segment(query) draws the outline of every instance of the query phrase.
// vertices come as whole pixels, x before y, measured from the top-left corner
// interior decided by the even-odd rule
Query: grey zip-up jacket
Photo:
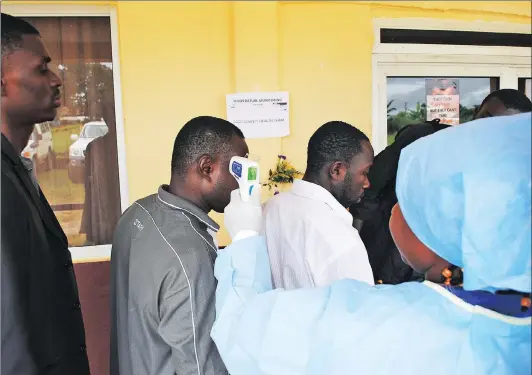
[[[217,249],[213,236],[220,228],[207,214],[191,203],[169,193],[166,186],[161,186],[158,193],[135,202],[124,214],[118,223],[114,237],[111,255],[111,375],[225,375],[227,372],[215,345],[209,336],[215,317],[215,298],[216,282],[213,272]]]

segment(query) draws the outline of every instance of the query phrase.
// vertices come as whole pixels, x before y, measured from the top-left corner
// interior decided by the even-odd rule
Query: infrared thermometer
[[[237,180],[242,201],[247,202],[251,195],[252,191],[255,186],[259,185],[259,167],[258,163],[247,158],[237,156],[231,157],[229,168],[230,172],[235,178]]]

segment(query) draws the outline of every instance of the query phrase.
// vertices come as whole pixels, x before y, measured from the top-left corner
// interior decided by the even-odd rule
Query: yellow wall
[[[350,3],[333,1],[315,2],[189,2],[121,1],[112,3],[117,8],[124,117],[130,197],[131,201],[155,192],[159,184],[168,182],[173,140],[181,126],[192,117],[206,114],[225,117],[225,94],[233,92],[283,90],[289,91],[291,135],[283,139],[249,140],[251,152],[261,156],[263,177],[267,177],[267,171],[275,162],[277,153],[286,154],[300,170],[305,168],[306,145],[311,134],[323,123],[330,120],[343,120],[355,125],[371,135],[371,59],[373,40],[373,17],[414,17],[443,19],[495,21],[531,24],[531,4],[521,1],[418,2],[360,1]],[[222,230],[219,244],[228,243],[228,235]],[[221,215],[213,215],[218,222],[222,223]]]
[[[530,6],[522,2],[454,2],[350,2],[261,2],[209,3],[199,2],[159,3],[119,2],[118,8],[124,107],[130,190],[132,200],[154,192],[157,186],[169,178],[169,163],[173,138],[181,125],[194,116],[202,114],[225,116],[225,94],[240,91],[288,90],[290,97],[291,136],[283,139],[249,140],[251,152],[260,155],[264,178],[279,152],[285,154],[301,169],[305,168],[306,145],[311,134],[324,122],[335,119],[350,122],[371,134],[371,57],[373,41],[372,19],[376,17],[414,17],[530,23]],[[227,234],[222,230],[220,244],[228,243]],[[221,223],[221,215],[212,215]]]

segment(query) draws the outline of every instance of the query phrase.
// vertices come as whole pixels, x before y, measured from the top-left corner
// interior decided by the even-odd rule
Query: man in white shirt
[[[352,225],[353,218],[346,208],[360,200],[365,189],[369,187],[368,173],[373,161],[374,153],[368,137],[355,127],[340,121],[332,121],[321,126],[310,139],[308,146],[307,168],[302,180],[296,180],[290,192],[278,194],[267,202],[264,213],[264,227],[272,273],[273,286],[289,289],[327,285],[334,281],[347,278],[363,281],[373,285],[374,281],[366,250],[357,230]]]

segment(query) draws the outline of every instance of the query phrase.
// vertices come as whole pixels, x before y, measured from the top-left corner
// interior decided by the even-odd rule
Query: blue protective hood
[[[423,243],[444,259],[464,269],[464,290],[497,290],[508,289],[531,293],[531,182],[532,156],[531,152],[532,126],[531,113],[512,116],[486,118],[444,130],[419,140],[404,149],[401,154],[397,178],[396,193],[403,215],[414,233]]]

